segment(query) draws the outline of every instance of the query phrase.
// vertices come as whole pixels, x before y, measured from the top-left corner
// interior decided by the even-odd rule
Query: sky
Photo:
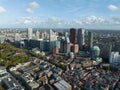
[[[26,28],[30,27],[35,28],[78,28],[97,29],[110,29],[108,30],[115,29],[120,30],[120,0],[0,0],[0,27],[3,28]]]

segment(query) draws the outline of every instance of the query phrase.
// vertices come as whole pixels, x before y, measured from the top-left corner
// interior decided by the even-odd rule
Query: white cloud
[[[105,22],[105,19],[101,16],[96,16],[92,15],[81,19],[73,20],[72,23],[78,25],[84,25],[97,24],[101,24]]]
[[[30,20],[24,20],[24,22],[22,23],[27,24],[31,24],[33,22]]]
[[[80,20],[74,20],[73,19],[72,24],[78,25],[82,25],[84,23]]]
[[[40,20],[40,17],[36,16],[34,17],[22,17],[22,19],[34,20]]]
[[[35,8],[39,7],[39,4],[38,3],[34,1],[34,2],[29,3],[30,8]]]
[[[93,16],[84,17],[86,18],[75,19],[71,21],[68,22],[68,21],[61,19],[63,18],[55,17],[51,17],[46,20],[47,21],[41,22],[42,24],[42,26],[49,27],[79,27],[91,25],[98,25],[105,24],[106,20],[101,16],[97,16],[91,15]]]
[[[61,18],[57,17],[52,17],[48,18],[48,21],[55,22],[61,22],[63,20]]]
[[[119,24],[120,26],[120,17],[118,16],[112,16],[106,19],[102,16],[96,16],[92,15],[87,17],[77,19],[70,21],[63,20],[62,18],[58,17],[51,17],[45,20],[41,20],[41,18],[37,16],[38,17],[23,17],[19,18],[19,21],[18,19],[16,25],[20,25],[24,27],[24,26],[27,27],[31,26],[32,27],[42,27],[47,28],[45,27],[52,28],[67,28],[65,27],[69,28],[71,27],[80,28],[80,27],[83,28],[81,27],[88,28],[94,28],[92,29],[97,28],[97,29],[99,28],[103,28],[104,30],[104,26],[106,28],[112,28],[112,26],[117,27],[118,27]]]
[[[38,3],[34,1],[35,2],[30,2],[28,8],[27,7],[26,12],[32,14],[30,13],[34,13],[35,8],[38,8],[39,6],[39,4]]]
[[[86,17],[86,18],[83,22],[86,24],[92,24],[95,23],[93,24],[98,23],[104,23],[105,19],[103,17],[99,17],[92,15],[93,16]]]
[[[66,20],[65,22],[62,18],[56,17],[51,17],[46,20],[47,21],[40,22],[41,24],[41,26],[45,27],[49,27],[54,28],[55,26],[55,28],[59,27],[63,27],[67,25]]]
[[[114,5],[110,5],[109,4],[108,9],[112,11],[116,11],[120,9],[116,6]]]
[[[3,13],[7,11],[4,7],[0,6],[0,13]]]
[[[114,24],[119,24],[120,26],[120,16],[115,16],[111,17],[111,22],[109,23]]]
[[[17,19],[15,23],[16,25],[20,25],[25,26],[23,25],[27,26],[25,25],[29,26],[33,26],[39,24],[41,20],[40,21],[40,17],[36,16],[37,17],[22,17]]]
[[[34,13],[34,12],[31,8],[27,8],[26,11],[28,13]]]

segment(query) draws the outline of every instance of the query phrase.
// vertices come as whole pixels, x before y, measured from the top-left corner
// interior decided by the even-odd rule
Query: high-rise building
[[[56,41],[54,41],[53,44],[53,54],[58,54],[59,52],[59,44],[60,44],[58,40]]]
[[[120,47],[119,49],[120,45],[120,42],[118,40],[117,42],[113,42],[113,50],[120,53]]]
[[[28,28],[27,34],[28,40],[32,39],[32,37],[33,33],[32,28]]]
[[[53,42],[56,41],[57,41],[57,33],[52,30],[49,31],[49,35],[50,47],[50,52],[54,51],[53,50]]]
[[[120,57],[119,52],[111,52],[109,60],[109,64],[110,63],[120,62]]]
[[[79,46],[79,48],[80,50],[85,43],[84,42],[84,34],[85,30],[83,28],[79,28],[81,29],[78,29],[77,39]]]
[[[73,44],[77,43],[77,30],[75,28],[71,28],[70,31],[70,42]]]
[[[41,52],[42,51],[49,52],[50,47],[49,40],[44,40],[38,39],[40,40],[30,39],[32,40],[27,41],[29,40],[24,40],[24,47],[35,48],[39,48]],[[29,45],[28,46],[28,44],[29,44]]]
[[[68,37],[68,32],[64,32],[64,36],[67,37]]]
[[[39,31],[37,30],[35,34],[36,40],[38,40],[40,35]]]
[[[101,50],[101,54],[100,55],[102,58],[107,60],[108,59],[109,59],[110,54],[112,50],[112,46],[111,43],[106,43],[102,44],[100,48]]]
[[[69,37],[62,37],[60,43],[60,49],[61,53],[67,53],[67,55],[70,51],[70,46],[71,48]]]
[[[52,41],[56,41],[57,39],[57,33],[52,30],[50,30],[49,33],[49,40]]]
[[[64,53],[64,52],[65,48],[64,50],[65,44],[65,37],[61,37],[60,44],[60,52],[63,53]]]
[[[40,38],[41,39],[48,40],[49,38],[49,33],[45,31],[46,32],[42,32],[41,30],[40,35],[39,39]]]
[[[70,52],[71,46],[70,41],[68,37],[65,37],[65,41],[64,52],[68,54]]]
[[[91,49],[93,45],[93,33],[92,32],[88,32],[88,47],[90,51],[90,47]]]

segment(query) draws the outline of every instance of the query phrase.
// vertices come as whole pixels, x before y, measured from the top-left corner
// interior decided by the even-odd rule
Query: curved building
[[[91,54],[90,52],[91,56],[91,59],[96,60],[96,58],[98,58],[100,54],[100,48],[97,46],[93,46],[91,49]]]
[[[72,52],[70,52],[69,55],[70,58],[74,58],[74,53]]]

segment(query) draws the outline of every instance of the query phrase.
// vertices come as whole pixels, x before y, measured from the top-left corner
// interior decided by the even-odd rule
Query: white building
[[[19,33],[15,33],[14,37],[15,41],[20,41],[21,39],[21,37]]]
[[[52,30],[50,30],[49,33],[49,40],[52,41],[56,41],[57,39],[57,33]]]
[[[58,36],[57,37],[57,33],[52,30],[49,31],[49,35],[50,47],[50,52],[52,52],[53,48],[53,42],[56,41]]]
[[[44,32],[42,31],[41,30],[39,38],[41,39],[48,40],[49,38],[49,33],[45,31]]]
[[[35,34],[36,40],[38,40],[40,36],[40,34],[38,30],[37,30]]]
[[[109,60],[109,64],[110,63],[120,62],[120,56],[119,52],[111,52]]]
[[[32,28],[28,28],[27,34],[28,36],[28,40],[32,39],[32,37],[33,33]]]

